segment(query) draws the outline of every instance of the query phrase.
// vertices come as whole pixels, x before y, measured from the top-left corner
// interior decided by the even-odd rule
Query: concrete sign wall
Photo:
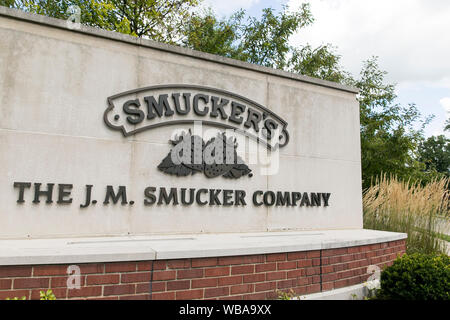
[[[289,230],[362,229],[361,172],[358,105],[353,89],[322,81],[170,46],[89,28],[71,29],[62,21],[39,17],[22,19],[21,13],[7,14],[2,10],[0,19],[0,238],[27,238],[143,234],[165,234]],[[201,151],[224,134],[241,161],[222,166],[201,162],[195,166],[174,164],[170,156],[181,136],[199,137]]]

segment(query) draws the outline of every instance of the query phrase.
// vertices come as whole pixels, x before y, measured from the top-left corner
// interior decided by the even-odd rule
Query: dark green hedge
[[[446,255],[432,256],[421,254],[416,254],[406,255],[406,254],[394,261],[393,265],[385,269],[381,274],[380,284],[381,288],[376,296],[381,299],[406,300],[450,300],[450,257]]]

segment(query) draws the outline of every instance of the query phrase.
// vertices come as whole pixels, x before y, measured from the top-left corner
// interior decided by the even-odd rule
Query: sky
[[[281,11],[284,4],[294,11],[304,2],[309,2],[315,20],[312,25],[302,29],[291,38],[291,45],[300,46],[308,43],[315,47],[324,44],[332,44],[341,58],[341,63],[344,69],[358,76],[364,61],[373,56],[378,56],[380,69],[387,71],[386,81],[396,84],[397,102],[403,105],[415,103],[420,111],[425,116],[433,114],[435,117],[425,130],[425,136],[443,134],[445,120],[450,116],[450,0],[444,0],[265,0],[203,0],[220,16],[227,16],[243,7],[250,16],[260,16],[262,9],[266,7]],[[450,139],[450,132],[445,135]]]

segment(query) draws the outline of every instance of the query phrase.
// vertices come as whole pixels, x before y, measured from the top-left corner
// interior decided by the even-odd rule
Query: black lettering
[[[46,203],[52,203],[52,195],[54,184],[55,183],[48,183],[47,186],[47,191],[41,191],[40,189],[41,183],[34,183],[35,189],[35,191],[33,203],[40,203],[40,199],[39,201],[40,196],[46,196],[47,198]]]
[[[292,192],[292,204],[293,206],[297,206],[297,200],[298,202],[301,198],[301,193],[297,192]]]
[[[231,200],[232,198],[233,190],[223,190],[223,205],[226,206],[230,206],[234,204],[232,200]]]
[[[181,203],[184,205],[189,205],[193,204],[195,197],[195,189],[191,188],[189,190],[190,196],[189,201],[186,201],[186,188],[181,188]]]
[[[328,207],[329,205],[329,203],[328,202],[331,195],[331,193],[322,193],[322,198],[324,201],[324,207]]]
[[[153,96],[150,96],[144,97],[145,102],[146,101],[148,109],[147,119],[152,119],[156,116],[153,110],[155,110],[158,116],[161,117],[163,116],[163,110],[165,116],[171,116],[175,113],[174,112],[171,108],[168,101],[168,95],[166,94],[161,94],[158,99],[158,103]]]
[[[156,203],[156,195],[155,197],[154,193],[156,190],[156,188],[154,187],[148,187],[144,190],[144,194],[146,198],[144,200],[144,205],[152,205]]]
[[[218,110],[220,114],[220,115],[223,120],[227,119],[228,116],[223,108],[225,106],[229,103],[229,100],[228,100],[224,98],[221,99],[220,104],[218,103],[219,99],[219,97],[213,96],[211,96],[212,108],[210,115],[212,117],[218,117]]]
[[[235,190],[235,206],[243,205],[244,206],[246,205],[245,196],[246,196],[246,192],[243,190]]]
[[[67,204],[72,203],[72,198],[68,199],[64,199],[69,196],[71,192],[66,190],[66,189],[70,189],[70,191],[73,187],[73,184],[58,184],[58,199],[57,203],[60,204]]]
[[[253,204],[256,206],[262,206],[263,204],[263,202],[258,202],[257,199],[258,195],[263,195],[263,191],[255,191],[253,194],[252,201],[253,199]]]
[[[158,204],[159,205],[163,204],[163,202],[164,200],[165,204],[170,204],[171,201],[173,201],[173,205],[178,205],[177,189],[176,188],[172,188],[171,187],[169,195],[168,193],[167,195],[166,188],[162,187],[160,190]]]
[[[86,197],[85,204],[80,204],[80,208],[85,208],[89,206],[91,202],[91,194],[93,185],[86,185]]]
[[[113,186],[109,185],[107,187],[105,198],[103,204],[109,204],[111,199],[115,205],[121,198],[121,203],[122,205],[127,204],[126,187],[124,186],[119,186],[117,195],[115,194]]]
[[[244,124],[244,127],[249,128],[253,126],[254,130],[257,132],[259,132],[259,123],[262,119],[262,114],[250,108],[248,108],[248,115],[247,120]]]
[[[23,203],[25,202],[24,198],[24,194],[25,188],[29,188],[31,187],[31,183],[27,182],[14,182],[13,186],[15,187],[13,188],[19,188],[19,194],[18,198],[17,203]]]
[[[307,192],[303,193],[302,199],[300,205],[301,206],[305,206],[303,205],[310,206],[310,201],[307,193],[305,193]]]
[[[196,114],[200,116],[204,116],[208,113],[209,109],[209,108],[205,106],[202,111],[199,108],[199,100],[203,100],[205,103],[206,105],[209,101],[209,97],[208,95],[200,94],[196,94],[193,99],[193,107],[195,114]]]
[[[268,192],[265,192],[263,197],[263,201],[266,206],[273,206],[275,204],[276,198],[275,193],[271,191],[266,191]],[[270,197],[270,202],[269,199],[269,195]]]
[[[208,189],[199,189],[196,194],[196,200],[197,204],[202,205],[206,205],[207,203],[207,201],[201,201],[201,193],[207,193],[208,191]]]
[[[231,121],[235,123],[240,124],[243,122],[243,117],[237,117],[240,115],[245,111],[246,107],[246,106],[239,103],[233,101],[231,104],[232,109],[231,110],[231,114],[229,118],[229,121]]]
[[[270,140],[272,139],[274,132],[272,132],[278,128],[278,125],[274,120],[270,119],[266,119],[264,123],[264,132],[263,132],[267,139]]]
[[[190,93],[184,93],[183,95],[185,102],[185,107],[184,111],[181,107],[180,102],[180,93],[173,93],[172,96],[173,99],[175,104],[175,108],[176,112],[180,115],[185,115],[189,113],[190,111]]]
[[[221,203],[219,199],[218,200],[218,196],[221,191],[220,189],[210,189],[209,192],[210,199],[209,204],[210,206],[215,205],[221,205]]]
[[[276,206],[291,206],[290,192],[282,192],[278,191],[277,193],[276,200]]]
[[[134,99],[136,100],[130,100],[125,102],[123,106],[123,109],[124,113],[130,115],[126,117],[127,121],[131,124],[137,124],[143,121],[145,117],[144,113],[143,111],[139,109],[140,105],[140,103],[138,99]]]
[[[321,206],[321,196],[320,198],[321,194],[319,193],[311,193],[311,206]]]

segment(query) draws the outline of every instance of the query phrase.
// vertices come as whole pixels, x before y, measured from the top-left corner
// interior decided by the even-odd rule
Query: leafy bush
[[[393,265],[385,269],[381,275],[381,288],[376,297],[382,299],[405,300],[450,300],[450,257],[445,254],[433,256],[415,253],[410,255],[406,254],[394,261]]]

